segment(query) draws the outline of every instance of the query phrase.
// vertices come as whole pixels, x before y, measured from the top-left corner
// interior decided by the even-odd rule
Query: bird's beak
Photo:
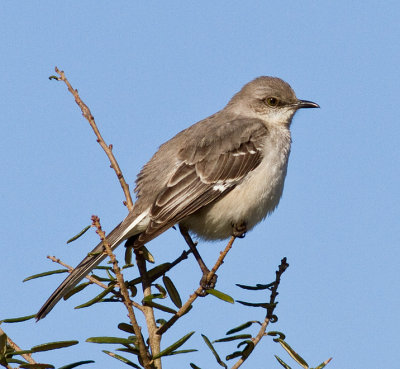
[[[297,101],[296,105],[298,109],[305,108],[320,108],[320,106],[316,103],[311,101],[303,100],[298,100],[298,103]]]

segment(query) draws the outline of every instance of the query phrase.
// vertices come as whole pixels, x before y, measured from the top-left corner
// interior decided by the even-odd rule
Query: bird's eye
[[[278,106],[279,102],[279,100],[277,98],[273,97],[269,97],[265,100],[266,102],[269,106],[274,107]]]

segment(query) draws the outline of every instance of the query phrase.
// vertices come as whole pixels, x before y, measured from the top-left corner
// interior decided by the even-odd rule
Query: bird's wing
[[[156,237],[170,227],[205,206],[225,195],[244,179],[247,175],[259,165],[263,156],[263,148],[268,131],[264,125],[258,120],[237,119],[231,122],[213,137],[202,137],[188,141],[178,155],[178,164],[171,174],[167,183],[163,190],[159,193],[149,211],[150,222],[146,230],[142,232],[135,242],[136,245],[145,243]]]

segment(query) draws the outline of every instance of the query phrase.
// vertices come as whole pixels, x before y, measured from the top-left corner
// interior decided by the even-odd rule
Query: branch
[[[67,268],[69,272],[70,274],[74,268],[63,262],[59,259],[54,256],[47,256],[47,258]],[[101,287],[101,288],[106,289],[109,287],[90,275],[88,275],[84,277],[94,284],[96,284]],[[134,301],[132,301],[132,305],[138,309],[142,311],[143,311],[143,307],[139,304],[138,304]]]
[[[125,284],[124,279],[115,256],[108,242],[107,242],[105,234],[101,227],[99,217],[92,215],[92,223],[95,228],[96,226],[96,232],[99,236],[104,245],[105,251],[109,257],[112,263],[114,272],[120,289],[120,291],[123,297],[123,301],[128,311],[130,320],[136,337],[139,348],[140,358],[143,362],[143,366],[147,369],[151,369],[153,367],[150,363],[150,356],[145,344],[141,331],[141,327],[139,326],[134,313],[132,306],[132,301],[130,300],[128,291]]]
[[[97,141],[103,149],[110,160],[111,166],[114,170],[118,178],[126,198],[125,204],[130,212],[133,208],[133,204],[130,192],[129,187],[124,178],[122,172],[116,159],[112,151],[113,145],[107,145],[101,135],[98,129],[93,116],[90,110],[86,104],[82,101],[78,93],[78,90],[74,89],[73,88],[70,83],[65,76],[64,71],[60,71],[56,66],[55,71],[60,77],[56,79],[63,81],[67,85],[68,89],[74,97],[77,104],[80,108],[83,116],[87,119],[93,130],[97,138]]]
[[[156,333],[160,335],[164,333],[182,316],[187,313],[190,308],[192,304],[203,291],[203,287],[199,286],[180,309],[170,318],[170,320],[160,327]],[[224,250],[221,253],[214,266],[209,273],[207,277],[207,283],[212,279],[216,272],[222,264],[225,257],[232,247],[236,237],[232,236]]]
[[[289,265],[285,256],[281,261],[281,263],[278,268],[276,272],[276,277],[275,281],[271,290],[270,301],[266,316],[256,337],[250,338],[254,345],[252,351],[255,347],[264,336],[267,327],[271,321],[274,322],[276,321],[276,316],[272,315],[276,306],[275,301],[278,294],[277,290],[280,283],[281,276],[289,266]],[[236,369],[240,367],[248,357],[249,355],[245,356],[243,355],[230,369]]]

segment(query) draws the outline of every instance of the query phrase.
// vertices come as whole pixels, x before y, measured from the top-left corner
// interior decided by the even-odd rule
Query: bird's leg
[[[240,222],[242,223],[232,224],[232,235],[235,237],[240,238],[244,238],[247,230],[247,226],[246,222]]]
[[[214,288],[217,280],[217,276],[215,273],[210,281],[207,281],[207,278],[210,271],[205,264],[198,251],[196,246],[198,242],[194,243],[187,229],[183,226],[179,224],[179,228],[181,233],[192,252],[195,258],[198,263],[203,274],[202,279],[201,277],[200,283],[201,287],[205,290]],[[206,295],[205,291],[201,295],[202,297]]]

